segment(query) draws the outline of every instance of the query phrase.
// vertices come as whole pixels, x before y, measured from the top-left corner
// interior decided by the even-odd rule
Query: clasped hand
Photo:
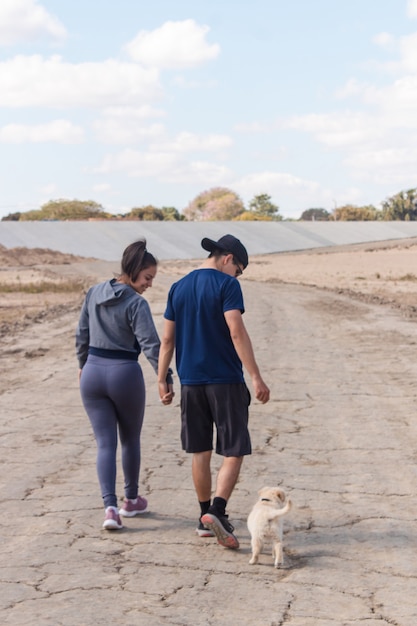
[[[172,403],[173,398],[175,395],[172,384],[163,383],[159,383],[158,386],[159,386],[159,390],[160,400],[164,405],[168,405]]]

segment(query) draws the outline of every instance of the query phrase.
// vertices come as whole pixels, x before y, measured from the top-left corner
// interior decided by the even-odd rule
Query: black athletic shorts
[[[236,457],[251,454],[251,442],[248,427],[248,409],[251,399],[249,391],[245,383],[231,384],[186,385],[181,386],[181,440],[183,449],[187,452],[193,453],[213,450],[213,440],[214,424],[216,427],[216,453],[226,457]]]

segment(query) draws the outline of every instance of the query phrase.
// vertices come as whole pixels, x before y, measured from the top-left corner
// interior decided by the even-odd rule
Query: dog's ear
[[[285,501],[286,497],[285,493],[282,489],[278,488],[276,488],[275,493],[278,498],[283,502]]]

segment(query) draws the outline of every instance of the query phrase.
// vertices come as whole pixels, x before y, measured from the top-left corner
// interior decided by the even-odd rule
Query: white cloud
[[[184,89],[194,90],[202,88],[206,90],[209,89],[215,89],[218,85],[218,81],[214,79],[215,80],[207,80],[205,77],[203,80],[195,79],[196,78],[190,79],[182,75],[175,74],[177,75],[173,75],[170,81],[170,84],[178,86]]]
[[[350,93],[358,96],[359,107],[365,105],[369,107],[368,111],[356,112],[351,110],[318,115],[295,116],[286,120],[286,127],[310,133],[322,144],[328,148],[344,150],[343,162],[355,179],[379,185],[396,185],[405,187],[415,185],[415,173],[417,169],[417,154],[415,148],[417,141],[417,119],[415,113],[417,106],[417,72],[406,74],[386,86],[364,85],[355,84],[355,89],[350,89]]]
[[[267,124],[256,121],[254,122],[244,123],[239,123],[234,126],[234,131],[244,134],[255,134],[264,132],[268,132],[270,129]]]
[[[258,194],[263,193],[268,193],[272,199],[276,198],[278,205],[282,206],[281,215],[290,216],[290,212],[284,207],[290,198],[293,204],[296,197],[299,208],[292,213],[298,216],[304,208],[313,207],[320,207],[331,206],[334,194],[330,189],[326,189],[322,187],[316,182],[298,177],[289,173],[272,171],[264,171],[255,173],[249,174],[231,183],[231,187],[239,190],[240,195],[249,199]]]
[[[395,40],[393,36],[389,33],[385,32],[381,32],[374,36],[372,40],[375,44],[381,47],[386,48],[390,48],[394,42]]]
[[[154,109],[148,105],[135,107],[111,107],[107,108],[102,112],[102,116],[93,123],[93,127],[99,142],[113,144],[133,144],[154,138],[162,135],[164,131],[164,125],[160,123],[150,123],[148,119],[162,117],[166,114],[160,110]]]
[[[374,107],[373,122],[374,126],[379,123],[384,134],[392,128],[402,128],[406,126],[411,130],[417,128],[417,120],[415,112],[417,105],[417,75],[408,75],[397,80],[388,86],[379,88],[375,87],[370,87],[363,91],[363,100],[366,104],[370,104]]]
[[[335,94],[338,99],[349,98],[352,109],[317,115],[294,116],[286,120],[283,126],[312,134],[319,142],[328,148],[344,150],[344,161],[352,175],[363,180],[380,184],[392,183],[408,185],[414,179],[417,168],[417,155],[415,148],[417,141],[417,120],[415,112],[417,108],[417,32],[400,38],[396,42],[400,60],[380,66],[388,75],[394,71],[399,76],[387,84],[380,86],[376,82],[364,84],[352,78]],[[380,36],[380,43],[391,42],[391,37]],[[413,4],[417,13],[417,0]]]
[[[409,72],[413,73],[417,72],[417,61],[416,57],[417,51],[417,32],[397,38],[392,38],[389,44],[387,40],[386,46],[390,51],[394,51],[398,57],[398,59],[383,63],[376,63],[368,64],[371,69],[373,67],[379,71],[384,71],[388,73],[400,75]],[[374,38],[374,42],[381,45],[381,42]]]
[[[362,94],[364,90],[364,85],[360,83],[357,79],[351,78],[340,88],[335,91],[335,98],[343,100],[344,99],[349,98],[353,96],[357,96]]]
[[[108,183],[100,183],[93,185],[92,190],[99,193],[105,192],[107,192],[111,191],[112,188],[110,184]]]
[[[158,118],[165,117],[166,115],[165,111],[153,107],[149,105],[140,105],[142,106],[131,107],[127,106],[121,107],[106,107],[103,111],[103,116],[115,119],[124,119],[128,118],[131,121],[135,120],[139,121],[151,118]]]
[[[324,115],[313,115],[291,118],[287,123],[290,127],[313,134],[318,141],[328,148],[344,151],[343,163],[355,179],[381,185],[413,186],[417,169],[417,154],[415,148],[417,141],[417,120],[415,114],[417,103],[417,77],[399,80],[387,87],[379,89],[373,87],[363,93],[363,99],[374,104],[374,113],[362,113],[349,111]]]
[[[413,18],[417,18],[417,0],[408,0],[407,7],[407,13],[409,17]]]
[[[61,41],[67,37],[66,29],[58,19],[52,15],[41,5],[35,0],[1,0],[0,5],[0,44],[4,46],[46,38],[49,38],[56,41]]]
[[[417,157],[414,146],[417,140],[417,134],[412,142],[412,145],[403,147],[393,146],[380,147],[372,150],[360,150],[349,156],[345,159],[345,163],[349,166],[357,179],[364,180],[383,185],[389,184],[401,187],[415,186],[415,173],[417,169]]]
[[[39,190],[40,193],[44,196],[49,196],[49,198],[55,194],[57,190],[57,185],[54,183],[48,183],[50,184],[43,185]]]
[[[307,191],[310,193],[319,189],[319,185],[315,182],[306,180],[288,173],[269,171],[262,172],[254,173],[245,176],[235,183],[245,190],[256,190],[256,193],[264,192],[270,188],[280,189],[284,188],[289,189],[298,189]]]
[[[295,116],[288,119],[285,123],[285,127],[312,133],[316,138],[320,142],[328,147],[334,148],[347,147],[358,145],[377,139],[383,136],[385,130],[379,118],[365,113],[348,111],[325,114],[313,114],[302,116]]]
[[[164,152],[186,153],[187,152],[216,152],[221,151],[232,146],[233,141],[230,137],[226,135],[215,134],[203,136],[188,132],[182,132],[177,135],[173,141],[155,144],[157,145],[151,147],[151,149]]]
[[[93,126],[99,140],[108,143],[131,144],[146,141],[152,141],[148,149],[153,152],[166,153],[209,152],[220,152],[231,147],[233,143],[232,138],[227,135],[219,134],[200,135],[185,131],[180,133],[170,141],[164,138],[165,128],[163,124],[157,123],[149,123],[147,118],[165,115],[160,111],[154,110],[150,107],[139,107],[138,109],[126,107],[107,108],[103,113],[102,118],[95,121]]]
[[[162,95],[157,70],[144,68],[132,63],[123,63],[113,60],[107,60],[100,63],[88,63],[72,64],[64,62],[60,56],[56,55],[46,58],[39,55],[25,56],[20,55],[0,64],[0,106],[17,107],[43,106],[50,107],[98,107],[143,104],[151,102]]]
[[[99,173],[103,173],[122,172],[129,176],[140,177],[158,176],[165,173],[176,164],[176,155],[169,153],[155,153],[143,152],[131,149],[126,149],[118,153],[106,155],[101,164],[95,171]]]
[[[147,125],[131,124],[128,119],[123,120],[119,118],[106,118],[95,121],[93,125],[98,141],[110,144],[136,144],[162,135],[165,127],[161,124],[151,124]]]
[[[56,120],[48,123],[36,125],[10,124],[0,127],[0,143],[9,143],[13,144],[28,143],[37,143],[54,142],[66,144],[73,144],[82,143],[84,139],[84,134],[83,129],[65,120]]]
[[[122,172],[128,176],[138,178],[157,178],[161,181],[178,184],[187,183],[207,185],[220,184],[230,175],[230,170],[224,166],[199,160],[191,161],[186,161],[179,155],[173,152],[143,152],[130,149],[126,149],[116,154],[108,155],[104,158],[100,166],[94,170],[98,173],[109,174],[116,172]]]
[[[417,70],[417,61],[416,57],[417,53],[417,33],[412,33],[412,34],[402,37],[399,40],[401,57],[400,68],[402,71],[415,73]]]
[[[136,61],[152,67],[175,69],[194,67],[206,61],[214,59],[220,54],[220,46],[216,44],[207,44],[206,35],[210,30],[208,26],[200,26],[192,18],[184,21],[167,21],[160,27],[152,31],[140,31],[134,40],[126,45],[125,49],[131,57]]]
[[[167,176],[167,180],[171,182],[178,182],[189,183],[190,179],[193,181],[193,184],[200,184],[204,186],[217,185],[221,185],[226,179],[230,178],[231,173],[229,169],[225,166],[220,165],[216,163],[212,163],[203,161],[192,161],[178,171],[176,173],[171,179]]]
[[[160,177],[163,182],[176,185],[183,184],[189,186],[191,181],[193,186],[200,185],[203,187],[221,186],[226,180],[230,179],[231,172],[226,166],[211,162],[200,160],[196,160],[186,161],[179,159],[172,166],[162,173]]]
[[[406,35],[395,40],[396,47],[398,50],[399,56],[399,60],[389,62],[382,65],[382,68],[389,72],[397,74],[407,72],[415,73],[417,70],[417,61],[416,57],[417,51],[417,33],[413,33],[409,35]]]

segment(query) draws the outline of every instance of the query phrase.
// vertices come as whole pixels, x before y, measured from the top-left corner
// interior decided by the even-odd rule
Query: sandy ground
[[[0,606],[3,625],[80,626],[117,624],[136,625],[212,625],[229,624],[312,626],[384,625],[413,626],[417,623],[416,504],[417,427],[415,419],[417,363],[417,243],[416,239],[305,252],[254,257],[241,280],[246,306],[245,320],[264,376],[271,388],[271,401],[266,405],[252,404],[251,425],[254,453],[246,462],[228,509],[241,543],[240,551],[223,550],[213,539],[202,540],[193,533],[198,512],[190,479],[190,458],[179,449],[179,399],[170,407],[160,407],[154,374],[144,360],[148,396],[143,438],[141,492],[150,500],[150,514],[127,521],[125,530],[112,534],[100,530],[103,515],[95,473],[95,444],[79,398],[73,335],[84,291],[91,282],[111,277],[118,265],[39,250],[0,250],[0,311],[1,505],[2,566],[0,572]],[[245,522],[258,490],[264,484],[280,485],[290,494],[295,506],[285,521],[285,568],[274,570],[268,547],[257,566],[249,566],[250,541]],[[169,285],[198,262],[162,262],[154,286],[147,294],[159,330]],[[121,471],[118,488],[122,496]]]
[[[398,241],[380,242],[290,253],[273,254],[253,257],[242,279],[243,284],[248,281],[294,284],[316,287],[349,295],[353,298],[388,305],[401,309],[404,315],[412,317],[417,314],[417,239],[407,239]],[[0,334],[50,315],[56,315],[68,308],[78,308],[86,288],[94,281],[108,278],[119,271],[118,263],[81,258],[48,250],[19,248],[8,250],[0,245],[0,286],[2,293],[0,308]],[[159,275],[170,275],[175,279],[198,265],[198,261],[165,261],[160,264]],[[151,291],[148,298],[152,301]]]

